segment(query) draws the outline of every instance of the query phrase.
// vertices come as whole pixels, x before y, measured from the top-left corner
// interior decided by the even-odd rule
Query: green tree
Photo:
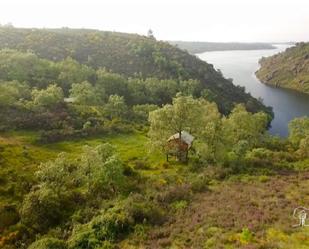
[[[306,137],[309,137],[309,117],[299,117],[301,118],[296,118],[291,121],[290,122],[288,128],[289,126],[289,141],[291,141],[293,145],[297,147],[298,148],[302,139],[306,139]]]
[[[85,65],[83,65],[72,59],[72,58],[69,57],[64,60],[60,62],[57,63],[55,67],[56,67],[59,72],[58,79],[56,80],[60,83],[59,84],[63,89],[65,93],[68,93],[69,89],[70,89],[72,84],[75,83],[80,83],[86,81],[93,81],[95,78],[95,71],[91,68]]]
[[[124,100],[124,97],[116,95],[110,95],[107,103],[105,106],[105,112],[110,119],[114,119],[116,118],[120,119],[123,118],[125,113],[127,109],[127,107]]]
[[[212,102],[213,100],[214,102],[217,97],[211,90],[207,89],[203,89],[201,92],[201,96],[206,99],[206,100]]]
[[[159,105],[170,103],[172,102],[172,98],[175,97],[178,91],[178,85],[176,81],[171,79],[162,80],[155,78],[147,78],[144,83],[147,90],[149,94],[147,95],[147,99],[148,99],[147,103],[151,103]]]
[[[124,96],[127,100],[128,96],[128,83],[126,79],[120,75],[118,74],[109,72],[104,69],[100,69],[95,73],[97,74],[96,87],[97,91],[102,93],[107,97],[111,95],[115,95]]]
[[[55,82],[57,76],[57,71],[53,67],[53,62],[46,60],[38,58],[38,56],[33,53],[29,52],[25,53],[14,50],[5,49],[0,51],[0,71],[1,79],[9,81],[16,80],[20,82],[27,82],[31,87],[46,88],[50,83]]]
[[[84,147],[84,151],[81,157],[81,166],[83,171],[86,176],[87,180],[88,190],[91,192],[99,192],[103,193],[103,190],[108,191],[114,193],[121,187],[124,181],[123,168],[122,162],[119,159],[115,154],[115,149],[109,144],[103,144],[94,148],[87,146]]]
[[[155,110],[159,108],[157,105],[149,104],[146,104],[142,105],[134,105],[132,108],[134,116],[134,118],[141,122],[146,122],[148,121],[148,117],[150,112]]]
[[[36,171],[36,176],[40,184],[42,184],[47,187],[54,190],[58,194],[59,194],[77,187],[81,185],[83,176],[75,162],[69,159],[68,155],[64,153],[60,153],[55,160],[46,162],[41,164],[37,172]]]
[[[33,103],[38,106],[46,107],[51,108],[49,107],[53,107],[63,102],[64,97],[62,89],[55,84],[51,84],[53,85],[49,85],[46,89],[38,90],[40,89],[35,89],[31,92]]]
[[[18,101],[22,99],[26,99],[30,97],[30,90],[28,85],[24,83],[21,83],[17,81],[11,81],[7,82],[0,82],[0,106],[4,107],[7,106],[11,106],[15,105]]]
[[[181,92],[185,95],[189,95],[196,96],[200,93],[201,89],[201,82],[197,80],[190,79],[188,80],[181,80],[179,83],[180,92]],[[209,99],[208,101],[210,101]],[[212,99],[211,101],[213,101]]]
[[[223,132],[222,136],[224,139],[226,145],[232,146],[236,145],[239,141],[243,140],[247,140],[250,146],[255,146],[259,143],[266,130],[268,121],[268,116],[263,112],[253,114],[247,111],[243,105],[237,105],[232,111],[228,117],[223,119],[222,126]]]
[[[70,159],[68,155],[61,152],[55,160],[46,162],[41,164],[36,174],[37,179],[40,185],[53,190],[53,192],[59,196],[70,191],[78,188],[87,187],[89,191],[100,191],[101,193],[105,190],[114,193],[119,189],[123,182],[123,167],[122,163],[115,153],[115,148],[107,143],[95,147],[85,146],[83,149],[83,153],[75,160]]]
[[[201,134],[197,140],[194,144],[195,145],[196,153],[200,161],[214,162],[219,160],[223,157],[224,151],[224,147],[222,139],[222,131],[221,133],[222,125],[222,120],[218,114],[218,110],[217,110],[216,106],[212,106],[213,110],[208,112],[209,114],[209,122],[205,126]]]
[[[210,103],[202,99],[195,99],[190,96],[183,96],[179,94],[173,100],[173,104],[171,105],[169,104],[157,110],[150,112],[149,117],[150,127],[149,134],[151,142],[154,146],[159,148],[164,149],[168,138],[175,133],[179,133],[180,138],[181,136],[181,131],[185,130],[197,137],[203,134],[205,127],[215,120],[219,119],[220,115],[215,104],[214,103]]]
[[[147,89],[145,82],[145,80],[137,78],[130,78],[128,81],[128,90],[130,94],[129,100],[128,103],[132,105],[151,103],[152,103],[152,97],[150,96],[149,89]]]
[[[97,105],[102,102],[98,95],[95,88],[89,83],[90,82],[85,81],[81,83],[75,83],[73,84],[71,89],[70,90],[70,97],[74,99],[74,103],[80,104],[83,105]]]

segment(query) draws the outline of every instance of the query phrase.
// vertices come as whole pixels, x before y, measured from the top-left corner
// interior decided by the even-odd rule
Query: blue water
[[[294,118],[304,116],[309,116],[309,95],[304,94],[291,90],[278,88],[262,84],[256,77],[254,72],[258,70],[259,66],[258,62],[261,57],[269,56],[287,49],[288,45],[276,45],[277,49],[267,50],[235,51],[217,51],[201,53],[197,55],[199,58],[213,64],[216,69],[220,69],[223,74],[226,78],[232,78],[235,85],[245,86],[247,92],[250,92],[252,96],[263,99],[263,103],[268,106],[272,106],[275,116],[274,120],[272,122],[270,132],[275,135],[284,136],[288,136],[288,122]]]

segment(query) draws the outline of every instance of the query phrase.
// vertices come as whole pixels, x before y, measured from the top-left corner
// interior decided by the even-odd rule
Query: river
[[[213,64],[216,69],[220,69],[223,74],[226,78],[232,78],[235,85],[245,86],[247,92],[250,92],[253,97],[262,98],[265,105],[273,107],[275,117],[271,124],[270,133],[274,135],[278,135],[283,137],[288,135],[288,122],[294,118],[302,116],[309,116],[309,95],[304,94],[291,90],[278,88],[266,85],[262,83],[256,78],[255,73],[259,67],[258,61],[262,57],[270,56],[277,53],[285,50],[290,45],[275,45],[277,49],[267,50],[233,51],[216,51],[197,54],[199,58],[209,63]]]

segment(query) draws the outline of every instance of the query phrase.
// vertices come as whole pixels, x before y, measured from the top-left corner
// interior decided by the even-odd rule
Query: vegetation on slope
[[[201,53],[211,51],[216,51],[237,50],[253,50],[268,49],[272,49],[276,48],[271,44],[267,43],[247,43],[229,42],[225,43],[213,42],[201,42],[181,41],[169,41],[170,44],[175,45],[181,49],[186,50],[190,53],[193,54]]]
[[[188,80],[191,79],[201,81],[201,89],[207,89],[208,93],[217,104],[222,113],[228,113],[233,107],[235,103],[244,103],[249,110],[255,112],[262,110],[269,112],[261,103],[246,93],[244,93],[244,89],[235,86],[229,81],[223,78],[212,66],[185,52],[165,42],[157,41],[153,38],[130,34],[92,30],[54,29],[22,29],[6,27],[0,27],[0,48],[10,48],[25,52],[30,51],[34,52],[38,57],[54,61],[61,61],[70,57],[82,64],[95,69],[104,68],[109,71],[120,74],[126,78],[130,77],[147,78],[156,77],[160,79]]]
[[[276,176],[262,175],[239,175],[230,177],[227,181],[219,181],[219,184],[210,184],[208,191],[197,194],[189,205],[180,204],[185,202],[178,202],[176,206],[176,218],[162,226],[147,231],[143,234],[134,234],[129,239],[122,242],[121,248],[199,248],[216,249],[231,248],[243,249],[252,248],[256,249],[263,248],[289,249],[300,248],[309,249],[308,235],[308,227],[300,228],[292,227],[299,222],[291,214],[298,202],[308,206],[307,197],[309,193],[308,171],[301,174],[278,172]],[[208,168],[209,175],[213,176]]]
[[[0,50],[0,247],[7,249],[97,249],[158,247],[165,248],[171,245],[181,248],[195,247],[218,248],[223,244],[234,248],[263,246],[267,248],[280,236],[307,247],[301,239],[303,234],[288,233],[272,208],[268,210],[271,214],[267,215],[257,212],[247,226],[233,213],[234,223],[225,223],[225,212],[217,212],[201,201],[200,196],[211,204],[217,190],[222,193],[220,205],[235,207],[235,200],[224,198],[230,188],[232,196],[239,196],[240,203],[247,208],[263,205],[263,194],[257,193],[258,203],[249,200],[249,204],[245,203],[245,197],[252,189],[245,191],[228,183],[231,179],[249,175],[252,181],[276,180],[273,175],[279,172],[291,175],[298,171],[307,171],[309,154],[309,117],[297,118],[289,124],[290,134],[287,139],[272,137],[267,132],[267,124],[271,117],[263,105],[226,80],[209,65],[184,52],[169,45],[149,38],[132,35],[84,30],[33,30],[1,28],[0,42],[7,48]],[[184,129],[196,137],[187,164],[174,160],[165,163],[166,139],[171,135]],[[190,210],[197,205],[210,216],[192,216],[205,222],[203,228],[207,233],[204,241],[197,235],[194,244],[190,232],[173,230],[171,238],[165,229],[178,223],[181,214],[191,215]],[[270,206],[285,211],[281,206],[288,203],[271,204],[273,195],[266,198]],[[309,200],[292,197],[296,202],[306,206]],[[268,192],[274,184],[265,188],[258,182],[261,192]],[[221,237],[213,237],[213,231],[223,231]],[[263,236],[266,228],[271,237]],[[285,243],[273,246],[285,248]],[[248,221],[250,216],[244,216],[244,221]]]
[[[296,46],[289,48],[285,51],[267,58],[261,58],[260,63],[261,67],[256,73],[257,77],[264,83],[280,87],[292,89],[309,94],[309,43],[297,43]]]
[[[1,201],[1,213],[5,218],[1,219],[1,246],[8,249],[23,248],[36,248],[40,249],[57,248],[74,249],[121,248],[161,248],[176,246],[180,248],[196,247],[219,248],[227,244],[232,248],[242,248],[275,245],[285,249],[287,244],[294,241],[305,247],[300,234],[285,230],[286,220],[280,212],[286,212],[294,206],[294,202],[308,205],[307,199],[297,195],[283,198],[281,193],[292,194],[287,190],[294,185],[295,178],[280,179],[272,175],[282,172],[287,176],[292,176],[299,171],[306,171],[308,167],[309,118],[299,118],[290,123],[290,135],[288,139],[281,139],[268,135],[266,131],[267,117],[264,113],[251,114],[241,105],[235,107],[230,116],[221,116],[215,105],[201,99],[178,95],[173,101],[173,105],[167,105],[150,113],[150,139],[146,137],[144,132],[118,135],[103,134],[92,138],[41,145],[36,142],[37,133],[2,133],[3,149],[0,153],[3,162],[8,162],[1,171],[5,190],[11,190]],[[165,139],[156,135],[171,133],[169,122],[173,124],[184,121],[187,110],[179,107],[186,102],[190,103],[192,118],[184,123],[184,129],[192,128],[192,132],[196,137],[188,165],[176,161],[164,162],[165,156],[157,150]],[[26,148],[24,158],[31,161],[20,162],[25,166],[30,163],[35,167],[17,167],[9,161],[16,151],[17,160],[24,159],[18,148]],[[189,215],[195,219],[188,227],[178,226],[181,215]],[[18,176],[26,175],[15,184],[11,181],[5,181],[13,171]],[[253,182],[257,187],[255,196],[259,199],[250,199],[253,187],[248,181]],[[288,240],[284,244],[276,244],[279,234]],[[274,185],[282,192],[274,197],[269,189],[275,192]],[[213,205],[220,207],[229,207],[229,210],[213,209]],[[10,150],[9,143],[15,142],[16,150]],[[212,230],[220,232],[221,236],[216,237]],[[237,207],[238,204],[244,209],[240,214]],[[201,114],[200,109],[208,110],[206,114]],[[228,182],[236,178],[236,185]],[[154,146],[152,150],[148,152],[149,144]],[[303,178],[303,184],[307,184],[307,178]],[[237,202],[229,196],[237,196]],[[203,126],[196,125],[201,119]],[[280,187],[283,182],[286,189]],[[26,186],[21,192],[20,186]],[[195,214],[191,214],[195,210],[200,210]],[[194,231],[199,231],[192,238]],[[244,183],[238,184],[240,178]],[[198,122],[193,118],[196,114]],[[273,198],[279,198],[277,203]],[[248,214],[245,210],[254,212]]]

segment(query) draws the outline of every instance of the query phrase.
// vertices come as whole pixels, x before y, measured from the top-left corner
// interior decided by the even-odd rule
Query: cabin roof
[[[188,144],[189,148],[190,147],[194,139],[194,137],[192,135],[185,131],[181,131],[181,140],[187,144]],[[167,141],[172,141],[170,140],[178,139],[179,137],[179,133],[177,133],[175,134],[170,137],[169,137]]]

